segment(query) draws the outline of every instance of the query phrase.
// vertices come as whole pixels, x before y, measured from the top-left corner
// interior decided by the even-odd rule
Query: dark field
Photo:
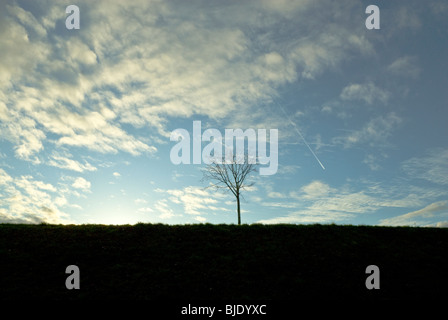
[[[188,301],[198,299],[231,300],[366,299],[448,299],[448,229],[427,228],[318,225],[191,225],[177,226],[142,224],[131,226],[82,225],[77,226],[47,225],[18,225],[0,224],[0,299],[106,300],[111,299],[144,300],[159,300],[179,299]],[[67,265],[77,265],[80,270],[80,290],[68,290],[65,285]],[[368,265],[377,265],[380,269],[380,290],[368,290],[364,283],[369,275],[364,272]]]

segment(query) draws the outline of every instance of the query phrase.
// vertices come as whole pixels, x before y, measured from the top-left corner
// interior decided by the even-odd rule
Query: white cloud
[[[331,189],[328,184],[316,180],[305,186],[301,188],[301,190],[303,194],[302,198],[307,199],[313,199],[320,198],[327,195],[331,190]]]
[[[378,163],[378,157],[372,154],[367,154],[363,161],[363,163],[364,163],[369,166],[370,170],[375,171],[379,170],[381,167]]]
[[[341,221],[346,220],[360,214],[372,213],[383,207],[390,206],[407,206],[410,202],[406,200],[388,200],[382,197],[386,194],[381,192],[381,196],[373,193],[368,190],[352,191],[348,187],[332,188],[328,184],[318,180],[315,180],[304,186],[298,191],[289,192],[289,195],[285,201],[281,202],[262,202],[262,205],[275,208],[295,209],[286,216],[261,220],[260,223],[319,223]]]
[[[364,127],[358,130],[353,130],[350,134],[333,138],[333,142],[336,144],[341,144],[346,148],[363,143],[367,143],[373,147],[383,147],[389,145],[388,139],[397,128],[397,127],[402,121],[402,119],[394,113],[390,113],[383,116],[378,116],[372,119],[364,125]]]
[[[33,18],[29,17],[30,14],[18,7],[8,5],[4,2],[0,2],[0,7],[2,14],[2,19],[0,19],[0,46],[2,49],[0,52],[0,87],[7,90],[11,85],[11,80],[18,80],[27,73],[27,70],[33,70],[39,62],[47,56],[48,50],[43,42],[30,40],[30,36],[26,28],[19,20],[25,20],[28,28],[39,30],[39,24]],[[24,16],[27,16],[31,19],[23,19]],[[6,12],[10,13],[9,17]]]
[[[435,226],[435,227],[444,228],[448,228],[448,221],[439,221],[441,222],[437,222]]]
[[[417,59],[416,57],[408,56],[404,56],[397,59],[390,64],[387,68],[387,70],[391,73],[395,75],[406,77],[409,77],[414,79],[418,78],[419,75],[421,71],[417,63]]]
[[[349,213],[345,213],[340,211],[330,211],[305,210],[301,211],[296,211],[286,216],[283,216],[270,219],[265,219],[257,221],[259,223],[265,224],[300,223],[326,223],[346,220],[353,217],[354,215]]]
[[[282,223],[325,223],[346,221],[360,215],[367,214],[372,214],[380,210],[387,208],[405,208],[414,207],[421,204],[428,199],[440,196],[438,193],[434,194],[421,192],[421,190],[408,185],[405,192],[402,186],[392,187],[384,187],[371,182],[366,182],[367,187],[349,187],[348,185],[337,188],[330,187],[329,185],[321,181],[315,180],[304,186],[298,191],[289,192],[289,200],[280,203],[262,202],[262,206],[276,207],[286,209],[294,209],[283,216],[257,221],[265,224]]]
[[[448,4],[443,0],[441,0],[431,1],[430,5],[432,13],[437,16],[440,17],[444,18],[446,16],[444,15],[448,13]]]
[[[147,204],[148,202],[148,201],[144,199],[138,198],[139,199],[135,199],[134,202],[136,204],[140,204],[138,205],[143,204]]]
[[[290,192],[290,196],[295,202],[272,204],[269,205],[285,208],[303,208],[294,211],[285,216],[261,220],[258,222],[267,224],[278,223],[319,223],[341,221],[352,218],[357,214],[362,214],[372,212],[379,208],[379,203],[374,197],[367,195],[363,192],[352,192],[343,188],[339,189],[332,188],[327,184],[316,180],[302,187],[299,192]]]
[[[261,202],[262,207],[263,206],[270,207],[287,208],[288,209],[292,208],[296,208],[300,205],[298,203],[290,202]]]
[[[68,153],[60,154],[53,150],[60,147],[73,153],[78,148],[105,153],[153,154],[158,150],[155,145],[169,136],[171,119],[205,116],[220,122],[242,122],[245,126],[259,120],[254,109],[270,101],[284,85],[296,80],[315,79],[328,69],[334,69],[354,55],[371,55],[374,50],[370,37],[365,37],[363,28],[353,28],[364,16],[352,21],[351,17],[358,17],[357,7],[349,1],[321,3],[305,1],[249,1],[236,5],[219,3],[210,10],[197,4],[137,1],[124,5],[119,1],[99,1],[89,5],[86,22],[77,37],[62,36],[54,29],[61,17],[55,7],[43,4],[39,13],[31,13],[11,3],[6,12],[0,3],[0,10],[8,15],[0,21],[0,137],[14,144],[16,158],[36,162],[48,160],[48,165],[81,173],[97,170],[93,165]],[[361,201],[372,200],[361,193],[338,194],[327,184],[317,181],[296,192],[302,199],[320,201],[313,206],[308,204],[309,210],[327,209],[326,213],[341,210],[340,215],[362,212]],[[157,205],[166,219],[174,214],[167,206],[169,202],[182,205],[185,213],[200,217],[209,210],[227,210],[217,196],[195,187],[162,191],[170,197]],[[371,120],[363,127],[335,140],[346,147],[364,143],[383,144],[400,120],[398,116],[389,114]],[[339,98],[345,101],[360,101],[369,104],[389,102],[389,92],[368,82],[352,84],[343,89]],[[90,190],[90,182],[81,177],[69,183],[74,190],[65,190],[64,196]],[[401,72],[409,62],[405,60],[391,63],[388,70],[393,73]],[[295,166],[280,166],[279,173],[289,174],[297,170]],[[267,195],[276,198],[288,196],[272,189]],[[35,184],[36,192],[52,193]],[[67,205],[62,197],[57,199],[59,206]],[[323,145],[317,135],[316,150]],[[286,207],[297,209],[296,204],[285,203]],[[323,218],[314,211],[315,220]],[[6,176],[3,183],[11,184]],[[44,160],[42,154],[52,155]],[[351,200],[352,207],[343,202]],[[303,217],[302,211],[296,215]]]
[[[66,108],[69,103],[79,107],[87,97],[95,98],[97,92],[93,90],[95,83],[91,73],[85,71],[84,66],[88,66],[93,71],[92,64],[96,64],[96,54],[79,38],[73,38],[49,37],[32,13],[17,6],[6,6],[12,18],[6,18],[0,22],[5,33],[0,33],[0,41],[4,58],[0,56],[0,80],[3,84],[2,89],[7,90],[9,81],[14,79],[17,90],[4,96],[7,98],[0,104],[1,110],[6,101],[9,111],[2,114],[1,120],[10,120],[7,124],[0,127],[2,137],[16,144],[16,157],[38,163],[38,158],[33,156],[43,150],[43,141],[49,133],[59,135],[58,143],[73,146],[81,146],[104,152],[113,152],[122,151],[137,155],[143,152],[155,152],[157,148],[148,145],[122,130],[119,124],[112,122],[113,111],[100,114],[96,110],[83,112],[87,108],[77,109]],[[52,19],[41,18],[48,23],[54,20],[54,10],[47,10]],[[100,111],[108,110],[103,106],[99,106]],[[38,39],[33,35],[38,32]],[[3,25],[7,26],[6,31]]]
[[[40,160],[34,156],[37,152],[43,150],[42,140],[46,138],[45,133],[41,130],[36,128],[37,124],[34,120],[28,117],[24,116],[18,119],[12,119],[20,114],[16,112],[9,111],[10,118],[7,120],[12,120],[5,123],[0,123],[0,133],[2,134],[2,138],[7,140],[15,144],[15,154],[17,158],[34,162],[35,164],[39,164]]]
[[[448,149],[438,148],[427,151],[427,155],[420,157],[415,157],[408,160],[404,161],[402,165],[402,169],[409,177],[413,178],[426,180],[436,184],[443,185],[448,185]]]
[[[152,208],[148,207],[143,207],[141,208],[140,208],[136,211],[139,213],[143,213],[154,212],[154,210]]]
[[[61,207],[68,205],[67,200],[62,196],[58,196],[62,191],[51,184],[36,180],[31,176],[22,176],[18,178],[11,177],[5,170],[0,168],[0,222],[7,223],[38,223],[42,222],[53,223],[70,223],[68,215],[61,210]]]
[[[8,15],[0,23],[0,97],[5,97],[0,104],[0,120],[7,120],[7,126],[0,126],[1,137],[15,144],[17,158],[37,162],[43,149],[57,147],[79,147],[104,153],[126,152],[135,155],[157,152],[154,143],[169,136],[169,118],[174,117],[190,117],[194,115],[204,115],[220,121],[233,121],[235,110],[239,110],[238,119],[254,120],[253,108],[271,99],[279,87],[300,77],[313,78],[329,68],[333,68],[348,58],[353,51],[368,55],[373,49],[366,37],[346,24],[341,24],[330,33],[323,21],[328,21],[332,9],[340,9],[341,4],[316,4],[309,1],[265,3],[246,2],[238,5],[218,4],[219,10],[209,10],[194,3],[136,2],[124,8],[119,1],[99,1],[89,5],[88,20],[78,37],[63,37],[54,32],[59,12],[55,7],[44,4],[39,13],[27,11],[15,4],[1,6]],[[53,159],[52,165],[66,166],[76,171],[83,170],[81,165]],[[298,38],[291,42],[291,32],[297,30],[312,31],[316,36],[311,39],[296,33]],[[133,130],[124,130],[128,125],[149,130],[145,137],[138,136]],[[271,28],[285,19],[291,24],[289,28]],[[352,6],[345,6],[349,15],[357,9]],[[351,20],[342,17],[330,16],[334,19],[346,22]],[[35,122],[30,126],[20,120],[26,118]],[[311,13],[320,12],[316,20],[309,18]],[[13,83],[15,87],[13,92],[8,91]]]
[[[437,219],[446,218],[448,215],[448,201],[437,201],[439,202],[432,203],[423,208],[419,210],[414,211],[398,216],[391,218],[383,219],[380,221],[380,225],[389,225],[393,226],[410,225],[418,225],[427,224],[429,219]],[[444,224],[441,223],[439,226]]]
[[[394,10],[394,18],[393,16],[394,25],[398,28],[402,28],[410,30],[414,29],[420,29],[422,25],[418,9],[414,6],[402,5],[398,9]]]
[[[75,179],[72,185],[73,188],[80,189],[85,192],[86,192],[90,191],[91,183],[85,179],[81,177],[79,177]]]
[[[175,216],[174,212],[173,211],[169,206],[166,199],[162,199],[162,200],[157,201],[154,207],[154,208],[158,214],[159,212],[159,218],[165,219],[169,219]]]
[[[16,179],[16,185],[28,191],[29,195],[35,192],[37,192],[37,190],[43,190],[47,191],[56,192],[56,188],[52,185],[41,181],[32,181],[33,177],[31,176],[21,176],[21,178],[20,179]],[[30,190],[34,190],[32,191],[30,193]]]
[[[150,146],[130,135],[117,125],[109,122],[104,116],[97,112],[93,112],[83,116],[72,114],[67,114],[64,118],[64,123],[60,123],[66,128],[73,128],[74,131],[63,136],[57,140],[57,144],[60,145],[83,147],[96,151],[104,153],[116,153],[119,151],[127,152],[133,155],[138,155],[142,153],[153,153],[157,151],[157,147]],[[61,132],[58,128],[59,124],[55,126],[57,131]]]
[[[186,214],[197,216],[201,216],[210,212],[211,211],[221,211],[226,212],[230,210],[225,207],[221,206],[217,206],[221,200],[227,198],[220,194],[211,194],[208,190],[204,190],[203,188],[195,186],[189,186],[182,189],[173,189],[165,190],[158,188],[153,191],[161,193],[165,193],[171,195],[169,199],[172,203],[183,206],[183,209]],[[231,205],[234,205],[233,201]]]
[[[6,5],[6,8],[12,17],[15,17],[20,23],[20,24],[33,31],[40,37],[44,37],[47,34],[45,29],[39,22],[30,12],[26,11],[21,8],[17,6],[14,6]]]
[[[280,199],[278,198],[283,198],[286,196],[282,194],[283,193],[273,191],[271,192],[270,192],[266,195],[270,198],[275,198]]]
[[[297,165],[285,165],[279,164],[279,166],[277,174],[291,175],[297,172],[301,167]]]
[[[121,174],[119,172],[115,172],[114,171],[113,176],[117,178],[121,177]]]
[[[50,158],[50,159],[47,163],[48,165],[60,168],[74,171],[82,173],[82,172],[87,171],[95,171],[98,169],[86,161],[85,162],[84,164],[81,163],[75,160],[68,158],[72,155],[68,154],[66,156],[58,154],[59,153],[53,153],[53,154]]]
[[[11,176],[5,172],[1,167],[0,170],[0,185],[6,185],[13,180]]]
[[[206,222],[207,219],[201,216],[197,216],[195,217],[194,218],[194,219],[202,223]]]
[[[70,54],[70,58],[74,60],[75,61],[88,66],[95,64],[96,64],[97,60],[97,58],[96,54],[92,51],[90,49],[87,45],[81,42],[78,37],[78,39],[72,39],[70,42],[70,48],[69,52]]]
[[[377,102],[383,103],[387,103],[390,96],[388,92],[380,88],[373,84],[374,83],[369,82],[364,84],[352,84],[344,87],[339,97],[343,100],[350,101],[352,100],[357,101],[363,101],[368,104],[371,105]]]

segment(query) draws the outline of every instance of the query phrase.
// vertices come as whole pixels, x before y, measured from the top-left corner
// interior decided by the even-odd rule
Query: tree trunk
[[[238,225],[241,225],[241,219],[240,208],[240,204],[239,193],[236,197],[237,201],[237,207],[238,221]]]

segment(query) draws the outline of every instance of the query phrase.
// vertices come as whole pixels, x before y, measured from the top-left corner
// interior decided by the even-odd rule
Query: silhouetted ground
[[[130,226],[80,225],[20,225],[0,224],[0,299],[130,299],[134,300],[171,299],[193,300],[198,299],[276,300],[319,299],[448,299],[448,229],[427,228],[318,225],[191,225],[177,226],[142,224]],[[368,265],[377,265],[380,269],[380,290],[367,290],[365,284],[368,275],[364,272]],[[64,271],[69,264],[80,268],[80,290],[68,290],[64,284],[68,275]]]

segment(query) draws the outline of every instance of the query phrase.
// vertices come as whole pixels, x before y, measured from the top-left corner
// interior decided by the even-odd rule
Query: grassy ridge
[[[130,226],[83,225],[79,226],[44,225],[18,225],[0,224],[0,299],[217,299],[308,299],[315,298],[338,299],[353,298],[358,299],[447,298],[448,229],[318,225],[277,225],[273,226],[253,225],[194,225],[176,226],[141,224]],[[80,268],[81,290],[67,290],[65,286],[65,268],[72,263]],[[372,264],[377,265],[381,272],[381,290],[367,290],[365,268]]]

